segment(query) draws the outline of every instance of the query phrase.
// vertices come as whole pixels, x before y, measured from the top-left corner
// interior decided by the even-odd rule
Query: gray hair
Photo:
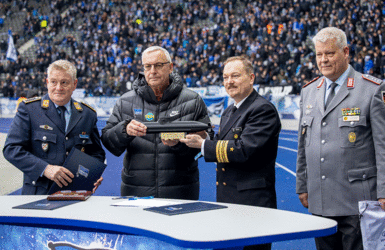
[[[75,81],[77,73],[76,67],[70,62],[67,60],[58,60],[50,64],[47,70],[48,77],[48,79],[50,75],[52,71],[52,70],[56,69],[57,70],[63,70],[69,74],[72,78],[73,81]]]
[[[327,41],[328,40],[336,40],[336,45],[340,48],[342,49],[347,46],[347,38],[345,32],[335,27],[326,27],[328,28],[324,28],[317,33],[313,38],[312,40],[315,45],[317,41],[318,42],[322,42],[323,43]]]
[[[171,63],[172,61],[171,62],[171,57],[168,51],[165,49],[159,46],[152,46],[148,48],[142,52],[142,61],[143,63],[143,58],[145,54],[151,52],[159,50],[161,50],[164,54],[166,56],[166,60]]]

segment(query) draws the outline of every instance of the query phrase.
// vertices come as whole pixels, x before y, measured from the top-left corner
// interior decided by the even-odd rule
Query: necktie
[[[235,105],[234,105],[231,110],[230,113],[229,117],[230,116],[231,116],[236,112],[237,108]]]
[[[64,106],[59,106],[58,109],[60,110],[60,114],[61,120],[63,131],[65,131],[66,125],[65,115],[66,107]]]
[[[335,95],[335,89],[337,85],[337,83],[333,82],[331,85],[331,90],[326,101],[325,106],[325,111],[327,107],[328,106]]]

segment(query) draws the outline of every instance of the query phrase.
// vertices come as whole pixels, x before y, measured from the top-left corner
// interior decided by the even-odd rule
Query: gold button
[[[216,170],[217,171],[218,171],[217,167]]]
[[[216,183],[217,187],[219,183],[217,181]]]
[[[225,171],[225,168],[222,168],[222,171]]]
[[[226,186],[227,185],[226,182],[223,182],[223,185]]]

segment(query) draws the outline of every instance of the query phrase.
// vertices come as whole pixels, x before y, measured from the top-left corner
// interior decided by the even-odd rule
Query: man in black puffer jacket
[[[127,150],[123,162],[121,192],[123,196],[132,195],[140,197],[151,196],[162,198],[187,199],[195,200],[199,199],[199,180],[198,163],[195,157],[201,150],[189,148],[177,140],[161,140],[159,133],[151,134],[146,134],[146,126],[141,122],[155,122],[161,119],[181,121],[200,121],[208,124],[210,121],[205,104],[199,95],[185,87],[180,76],[172,72],[173,66],[169,53],[161,47],[154,46],[145,50],[142,55],[144,74],[140,73],[138,77],[133,84],[133,90],[126,93],[118,100],[108,121],[102,132],[102,141],[105,147],[117,157]],[[203,130],[201,134],[206,134]]]

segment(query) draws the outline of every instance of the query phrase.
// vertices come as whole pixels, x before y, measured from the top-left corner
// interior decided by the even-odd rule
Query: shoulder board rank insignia
[[[320,78],[320,76],[319,76],[315,78],[303,86],[302,88],[304,88],[314,82]]]
[[[77,110],[81,112],[82,110],[83,112],[83,109],[79,103],[77,102],[75,102],[73,103],[76,109]]]
[[[26,104],[31,103],[36,101],[41,100],[41,97],[34,97],[32,98],[31,98],[23,100],[24,103]]]
[[[84,102],[81,102],[82,104],[86,106],[92,110],[96,113],[96,110],[88,104]]]
[[[369,81],[378,85],[381,85],[382,81],[383,80],[379,79],[367,74],[363,74],[362,76],[364,79]]]
[[[43,100],[41,106],[42,108],[47,109],[48,109],[49,105],[49,100]]]

